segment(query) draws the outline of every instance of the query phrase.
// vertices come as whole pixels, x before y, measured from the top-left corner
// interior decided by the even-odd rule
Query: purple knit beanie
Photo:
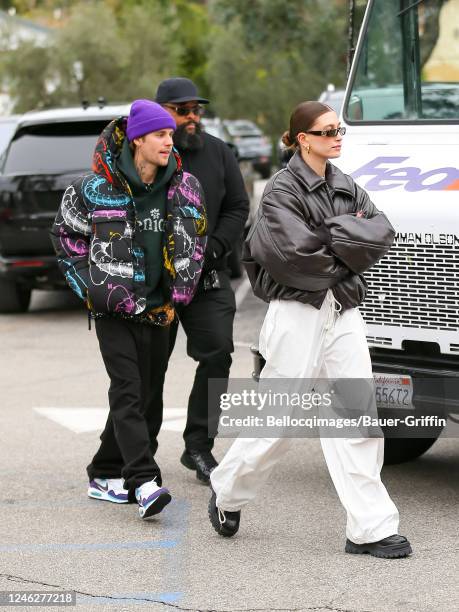
[[[177,125],[171,115],[158,104],[152,101],[145,99],[134,100],[131,107],[127,122],[127,136],[130,141],[151,132],[168,128],[175,130]]]

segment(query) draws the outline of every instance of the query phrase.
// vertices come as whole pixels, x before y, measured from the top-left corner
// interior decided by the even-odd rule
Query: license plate
[[[385,408],[399,408],[414,409],[412,402],[413,394],[413,385],[411,376],[382,373],[374,373],[375,388],[376,400],[378,407]]]

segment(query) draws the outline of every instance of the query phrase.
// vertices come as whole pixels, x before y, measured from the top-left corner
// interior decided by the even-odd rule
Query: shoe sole
[[[348,541],[345,546],[345,552],[352,554],[369,554],[374,557],[390,559],[403,558],[412,554],[412,549],[410,544],[406,543],[389,547],[385,550],[379,550],[370,544],[366,544],[358,545],[352,542]]]
[[[124,500],[120,500],[112,497],[110,496],[106,493],[99,491],[100,490],[89,489],[87,494],[89,498],[104,501],[106,501],[117,504],[127,504],[129,500],[128,499]]]
[[[186,455],[182,455],[180,459],[181,464],[185,467],[190,470],[195,471],[196,475],[196,478],[202,483],[206,485],[210,485],[210,478],[207,478],[197,471],[196,467],[193,461],[189,459]]]
[[[139,511],[140,518],[145,519],[160,513],[167,504],[169,504],[172,498],[169,493],[161,493],[151,504],[145,511],[142,515],[140,512],[140,506]]]
[[[208,515],[211,523],[215,531],[220,535],[229,538],[235,536],[238,531],[234,532],[228,533],[225,529],[220,523],[218,519],[212,511],[212,503],[215,494],[213,494],[208,504]]]

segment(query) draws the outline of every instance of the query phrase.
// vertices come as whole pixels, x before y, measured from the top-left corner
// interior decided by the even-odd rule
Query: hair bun
[[[288,130],[284,132],[281,139],[283,143],[286,147],[292,147],[294,144],[294,142],[292,142],[289,131]]]

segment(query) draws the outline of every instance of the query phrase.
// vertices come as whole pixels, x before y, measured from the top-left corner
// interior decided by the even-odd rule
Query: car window
[[[204,127],[206,133],[207,133],[215,137],[222,139],[222,135],[221,131],[217,126],[213,125],[206,124]]]
[[[261,136],[262,133],[258,126],[252,122],[248,121],[229,121],[225,124],[227,129],[231,136],[235,137],[240,136]]]
[[[457,2],[453,0],[425,3],[413,2],[403,8],[399,0],[380,0],[372,5],[363,43],[360,47],[346,110],[347,121],[356,122],[374,122],[378,123],[394,121],[408,123],[420,120],[437,121],[456,121],[459,117],[459,45],[453,42],[457,36]]]
[[[25,127],[19,130],[15,136],[6,154],[3,169],[3,174],[14,174],[22,172],[44,174],[64,173],[90,169],[94,150],[98,138],[108,121],[97,121],[58,123]]]

